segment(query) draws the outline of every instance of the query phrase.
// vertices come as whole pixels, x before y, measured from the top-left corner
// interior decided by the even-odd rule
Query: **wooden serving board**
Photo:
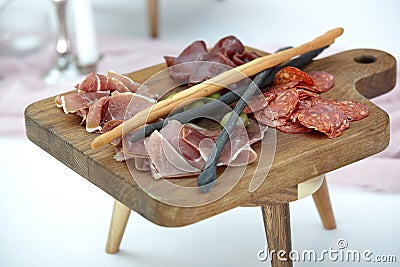
[[[61,109],[56,108],[53,97],[36,102],[27,107],[25,114],[27,135],[30,140],[68,166],[73,170],[130,208],[156,224],[166,226],[180,226],[190,224],[223,212],[241,205],[257,205],[270,197],[291,189],[300,183],[377,153],[385,149],[389,141],[389,117],[385,112],[367,99],[387,92],[395,86],[396,72],[396,60],[386,52],[368,49],[355,49],[317,60],[308,65],[305,70],[323,70],[335,75],[335,86],[328,92],[323,94],[325,98],[354,100],[367,104],[369,109],[369,116],[361,121],[353,122],[343,135],[337,138],[331,139],[320,133],[287,134],[272,130],[277,139],[276,148],[271,169],[260,187],[253,192],[249,192],[249,185],[258,162],[249,165],[239,182],[226,194],[218,199],[209,203],[192,207],[186,207],[167,204],[148,193],[135,182],[126,164],[114,160],[114,149],[111,145],[95,150],[91,149],[90,144],[97,134],[87,133],[80,123],[80,119],[74,115],[65,115]],[[128,74],[130,77],[139,82],[143,82],[151,75],[165,68],[164,63]],[[155,188],[163,184],[152,179],[149,172],[140,172],[141,178],[147,178],[148,183]],[[190,199],[207,197],[207,194],[193,193],[184,193],[179,197]],[[266,168],[261,161],[258,168]],[[256,151],[260,149],[259,142],[255,147]],[[186,183],[193,183],[194,179],[189,179]],[[219,186],[212,189],[218,193]]]

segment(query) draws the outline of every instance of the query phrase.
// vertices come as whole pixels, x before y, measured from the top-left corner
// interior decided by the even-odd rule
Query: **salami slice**
[[[319,94],[302,88],[296,87],[297,90],[299,95],[299,99],[302,100],[306,99],[310,97],[319,97]]]
[[[250,114],[264,108],[268,106],[271,101],[276,97],[276,95],[288,89],[293,88],[298,84],[298,81],[294,81],[286,83],[277,85],[273,85],[266,89],[266,91],[261,95],[253,96],[244,109],[243,112],[247,114]]]
[[[274,81],[275,84],[280,84],[294,81],[298,81],[300,83],[308,85],[314,85],[314,81],[313,80],[309,75],[309,74],[299,69],[294,67],[289,66],[280,70],[276,75]]]
[[[259,95],[253,96],[247,104],[243,111],[244,113],[249,114],[253,113],[259,110],[263,109],[268,106],[269,102],[273,99],[275,95],[274,94],[270,94],[266,95],[263,94]]]
[[[325,134],[330,138],[338,137],[348,128],[350,121],[360,120],[368,115],[368,108],[367,106],[352,100],[331,100],[320,97],[319,93],[328,91],[334,85],[334,80],[331,74],[321,71],[313,71],[306,73],[298,69],[291,67],[286,67],[277,73],[274,80],[275,84],[269,87],[267,91],[261,96],[257,96],[252,99],[253,105],[244,110],[251,113],[251,107],[258,122],[264,125],[275,127],[280,131],[287,133],[302,133],[316,130]]]
[[[332,104],[320,102],[314,102],[311,106],[307,104],[302,104],[297,107],[295,114],[295,120],[300,122],[303,125],[308,128],[314,129],[321,132],[325,134],[330,138],[338,137],[342,134],[344,130],[348,128],[349,126],[348,120],[344,114],[339,108]]]
[[[334,101],[334,103],[345,115],[349,121],[355,121],[360,120],[368,116],[369,112],[368,111],[368,107],[365,105],[361,103],[355,101],[349,100],[336,100],[338,101]]]
[[[311,97],[311,101],[313,105],[319,104],[323,104],[334,105],[341,110],[349,121],[353,121],[360,120],[368,116],[368,107],[365,105],[361,103],[351,100],[334,100],[328,99]]]
[[[334,79],[333,75],[326,72],[320,71],[310,71],[308,73],[311,78],[314,82],[315,86],[307,88],[308,90],[316,92],[325,92],[332,88],[334,83]]]
[[[306,127],[299,122],[297,121],[295,122],[288,120],[285,125],[275,127],[279,130],[279,131],[287,133],[294,134],[310,132],[312,131],[312,129]]]
[[[299,96],[297,90],[293,88],[281,92],[277,94],[275,98],[271,101],[268,107],[264,110],[264,114],[274,120],[278,119],[279,118],[288,118],[294,110],[296,107],[299,100]]]
[[[281,92],[277,94],[275,98],[271,101],[267,107],[254,113],[257,120],[262,124],[274,127],[285,125],[287,120],[296,107],[299,100],[297,90],[294,88],[292,88]]]
[[[264,95],[269,94],[271,93],[276,94],[287,89],[293,88],[297,86],[299,82],[296,80],[287,82],[284,83],[271,85],[264,93]]]
[[[257,121],[263,125],[269,126],[272,127],[276,127],[281,126],[286,124],[287,120],[286,118],[282,118],[274,119],[269,116],[266,116],[264,110],[265,112],[265,109],[254,112],[254,115]]]

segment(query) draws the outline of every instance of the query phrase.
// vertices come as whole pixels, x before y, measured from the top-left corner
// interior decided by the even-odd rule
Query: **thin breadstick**
[[[273,67],[301,54],[332,44],[336,38],[343,34],[343,28],[335,28],[318,37],[311,41],[296,47],[292,48],[273,54],[257,58],[247,63],[224,72],[204,82],[191,87],[178,93],[171,98],[160,101],[148,108],[137,113],[131,118],[112,130],[101,135],[94,139],[91,145],[93,149],[100,147],[108,143],[117,138],[122,136],[123,131],[130,132],[147,123],[155,120],[168,114],[178,106],[201,97],[205,97],[220,90],[222,88],[239,81],[246,77],[254,75],[268,68]]]

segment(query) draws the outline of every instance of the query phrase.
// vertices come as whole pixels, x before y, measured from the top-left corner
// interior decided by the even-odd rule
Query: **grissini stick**
[[[250,77],[266,69],[273,67],[301,54],[332,44],[343,32],[343,28],[335,28],[309,42],[303,44],[297,47],[292,48],[273,54],[257,58],[247,63],[222,73],[221,74],[178,93],[171,98],[160,101],[148,108],[137,113],[131,118],[110,131],[102,134],[93,140],[91,145],[94,149],[102,146],[117,138],[122,137],[123,131],[129,132],[168,114],[178,106],[189,102],[198,98],[205,97],[220,90],[220,89],[243,79],[244,76]]]

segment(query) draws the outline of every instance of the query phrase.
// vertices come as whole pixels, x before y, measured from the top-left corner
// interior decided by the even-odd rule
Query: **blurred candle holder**
[[[91,72],[95,72],[98,60],[100,60],[100,57],[97,58],[89,64],[84,65],[80,63],[78,58],[73,56],[71,52],[71,40],[68,35],[66,19],[66,13],[68,1],[66,0],[51,0],[55,6],[58,26],[56,47],[57,57],[56,63],[54,67],[45,75],[45,81],[51,83],[62,81],[75,80],[79,78],[83,75],[87,74]],[[75,5],[73,10],[74,14],[77,11]]]
[[[81,66],[89,66],[97,63],[99,59],[99,54],[97,44],[97,37],[95,24],[92,5],[91,0],[70,0],[72,5],[72,12],[74,21],[75,29],[75,45],[77,54],[77,58]]]
[[[66,20],[66,16],[67,0],[51,0],[55,7],[56,12],[57,24],[57,37],[55,49],[57,54],[57,57],[55,65],[49,71],[45,76],[44,79],[46,82],[51,83],[59,82],[65,80],[77,79],[80,75],[80,74],[74,63],[71,52],[71,43],[68,34]]]

